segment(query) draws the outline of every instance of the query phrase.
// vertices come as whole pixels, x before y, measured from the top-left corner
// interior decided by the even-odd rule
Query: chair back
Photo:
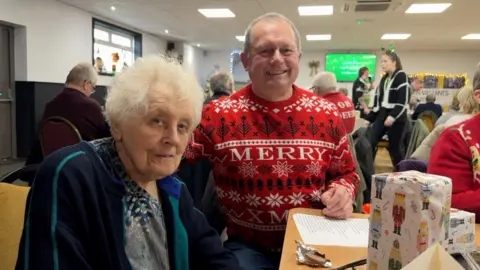
[[[423,121],[428,128],[430,132],[432,131],[435,126],[435,124],[438,119],[438,117],[434,112],[430,111],[425,111],[420,114],[418,118],[423,120]]]
[[[20,180],[27,181],[34,178],[40,164],[31,164],[33,165],[28,165],[17,169],[6,174],[0,177],[0,183],[12,183],[17,180]]]
[[[76,127],[68,120],[62,117],[57,116],[53,116],[46,119],[42,122],[40,129],[40,142],[42,150],[44,157],[61,148],[78,143],[82,140],[80,133]]]
[[[19,246],[24,225],[24,219],[27,196],[29,191],[29,187],[20,186],[4,183],[0,183],[0,259],[1,265],[0,269],[15,269],[15,265],[17,260]]]

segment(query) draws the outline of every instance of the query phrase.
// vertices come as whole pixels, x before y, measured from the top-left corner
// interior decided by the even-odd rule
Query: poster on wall
[[[427,95],[432,94],[436,96],[436,104],[450,104],[453,96],[456,91],[466,86],[468,82],[467,74],[463,74],[429,73],[418,73],[409,75],[410,79],[412,80],[416,78],[423,80],[424,84],[424,88],[417,92],[413,93],[413,96],[420,100],[420,103],[424,103]]]

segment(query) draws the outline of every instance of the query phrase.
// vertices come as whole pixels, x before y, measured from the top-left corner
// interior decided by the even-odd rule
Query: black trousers
[[[406,112],[395,121],[391,127],[385,127],[384,123],[388,115],[389,111],[382,109],[377,114],[375,120],[372,124],[369,138],[372,149],[373,156],[375,160],[377,146],[383,136],[387,134],[389,143],[388,150],[391,158],[393,167],[394,167],[401,161],[405,158],[404,139],[405,131],[407,124],[407,117]]]

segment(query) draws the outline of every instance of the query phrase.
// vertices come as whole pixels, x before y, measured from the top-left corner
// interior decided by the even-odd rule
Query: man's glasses
[[[87,81],[87,83],[91,85],[92,89],[92,93],[91,94],[95,93],[97,91],[95,90],[96,86],[90,81]]]

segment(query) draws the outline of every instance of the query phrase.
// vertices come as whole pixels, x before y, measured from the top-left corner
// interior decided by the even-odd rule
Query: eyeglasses
[[[91,85],[92,89],[92,93],[91,94],[95,93],[96,92],[95,87],[96,87],[91,81],[87,81],[87,83]]]

